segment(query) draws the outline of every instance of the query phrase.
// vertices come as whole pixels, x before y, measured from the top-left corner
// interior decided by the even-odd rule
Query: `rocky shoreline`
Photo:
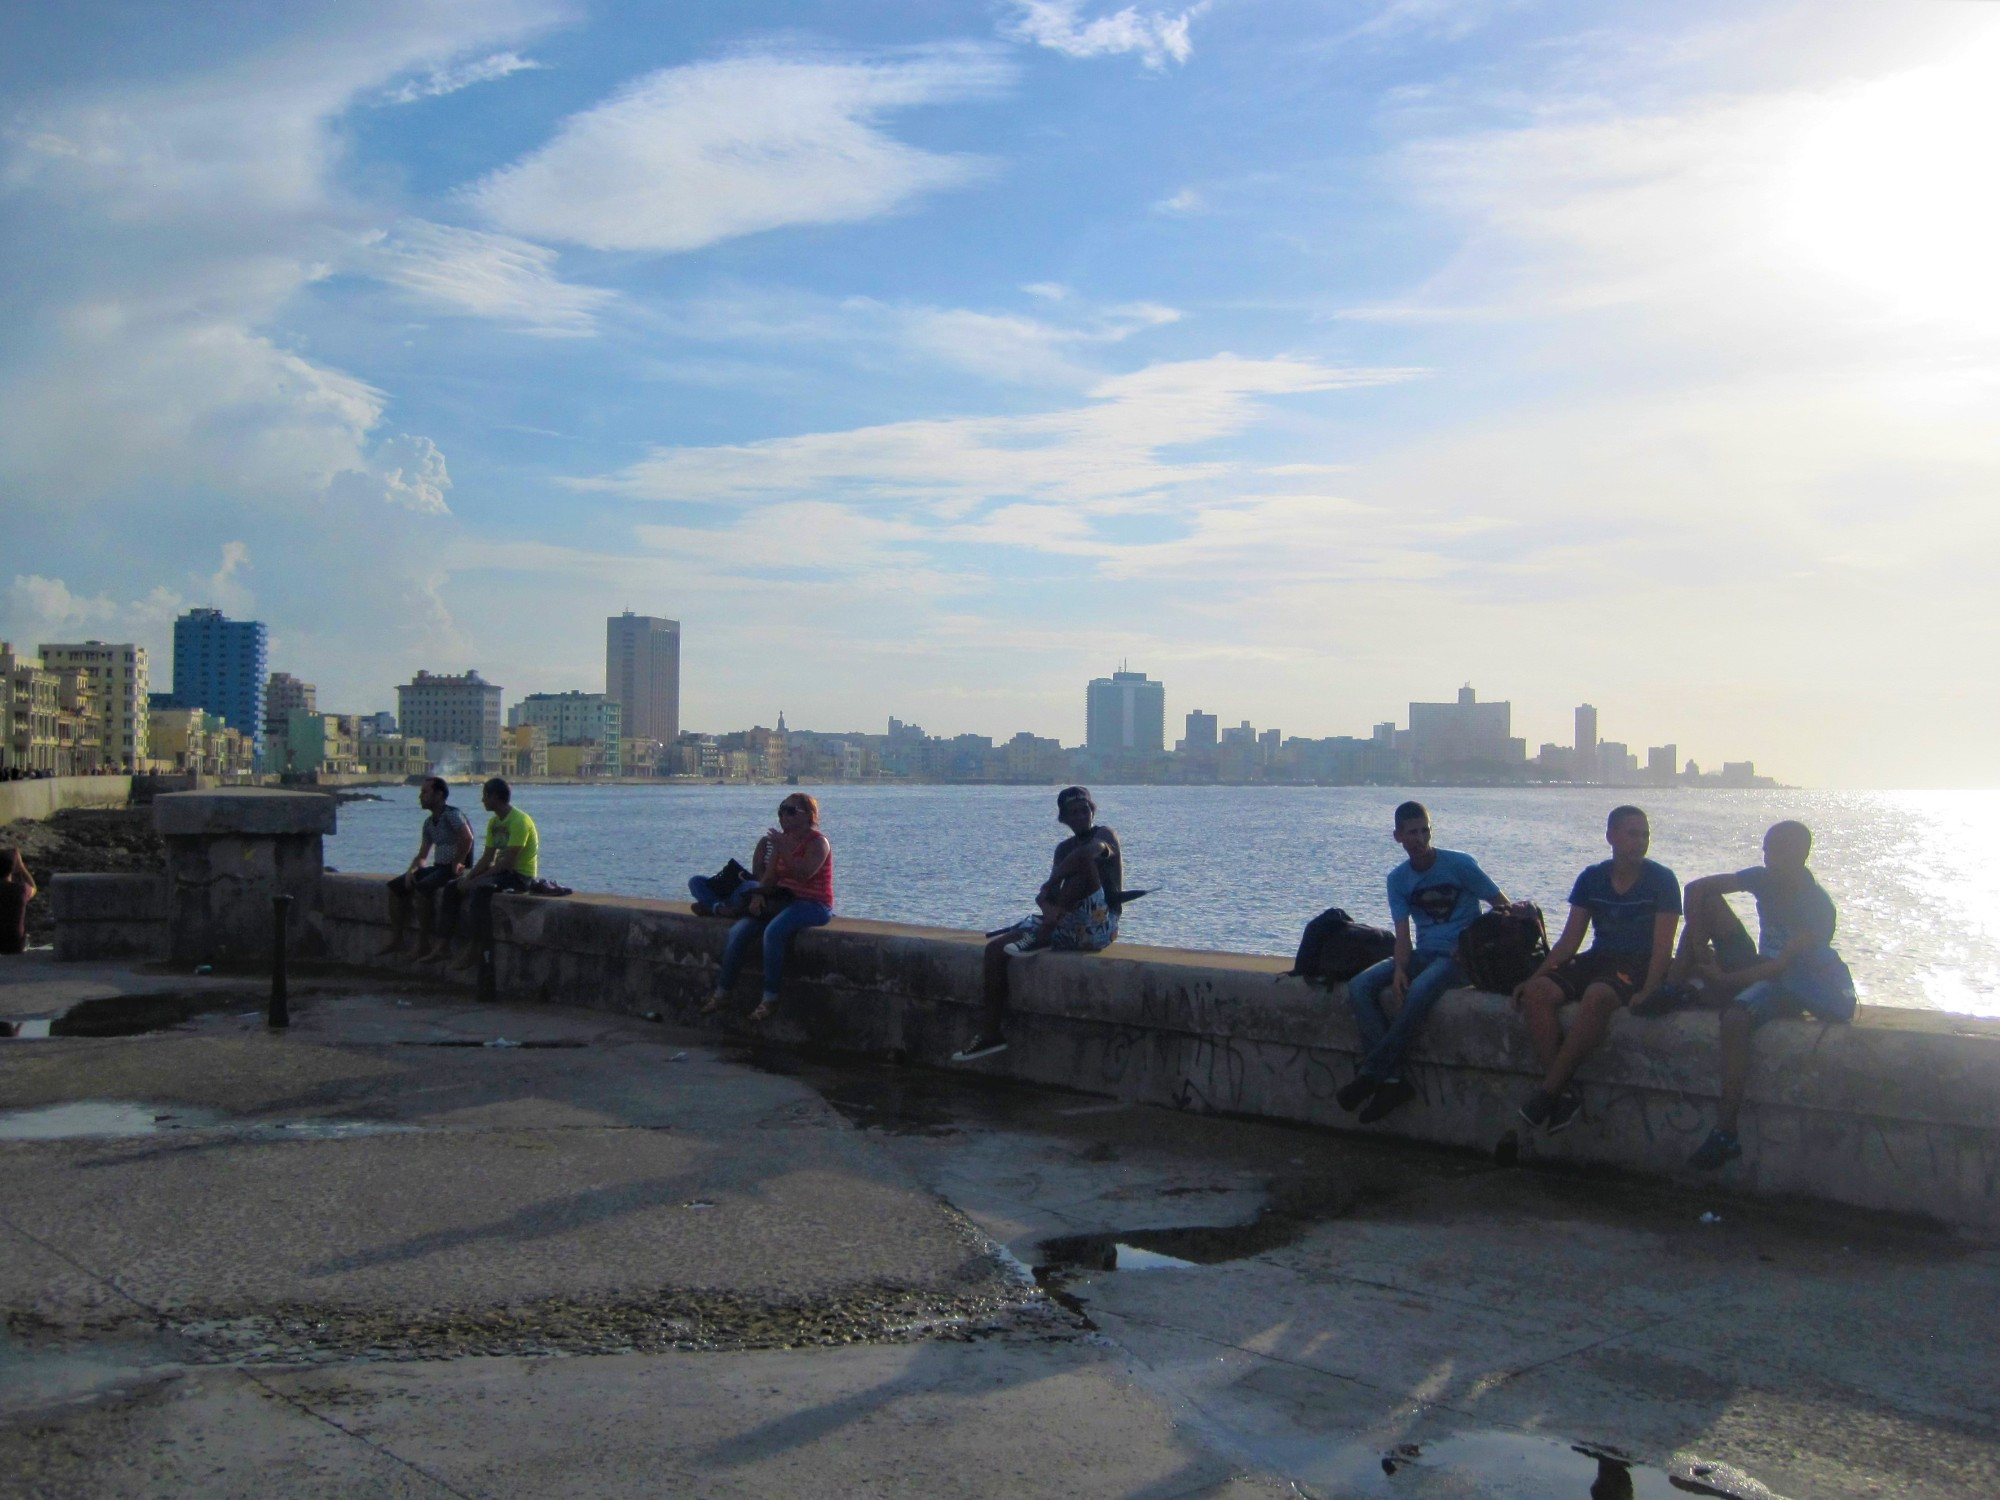
[[[0,826],[0,848],[18,848],[39,890],[26,912],[30,945],[48,944],[54,935],[49,886],[56,873],[129,873],[159,871],[164,867],[164,844],[155,829],[150,805],[121,808],[77,808],[60,810],[46,821],[24,820]]]

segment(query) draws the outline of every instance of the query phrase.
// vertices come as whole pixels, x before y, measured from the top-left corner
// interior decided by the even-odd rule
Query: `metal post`
[[[268,1026],[274,1030],[289,1027],[287,979],[287,949],[289,912],[293,902],[293,896],[280,894],[273,897],[274,932]]]

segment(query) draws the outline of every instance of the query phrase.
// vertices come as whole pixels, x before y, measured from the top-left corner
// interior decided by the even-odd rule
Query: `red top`
[[[830,842],[814,829],[796,848],[788,847],[788,841],[782,838],[772,841],[769,877],[773,883],[792,892],[800,898],[816,901],[831,910],[834,904],[833,857]],[[816,870],[802,877],[793,872],[808,861],[815,845],[823,847],[825,856]]]

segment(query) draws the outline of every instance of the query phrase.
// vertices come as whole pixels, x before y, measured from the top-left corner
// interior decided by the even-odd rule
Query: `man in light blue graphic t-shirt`
[[[1359,1110],[1359,1121],[1372,1124],[1415,1096],[1402,1074],[1402,1058],[1444,991],[1468,983],[1453,956],[1460,933],[1478,914],[1482,901],[1502,910],[1511,903],[1469,854],[1432,848],[1430,820],[1424,805],[1411,801],[1397,807],[1393,837],[1409,856],[1387,878],[1387,894],[1396,933],[1395,954],[1348,980],[1347,995],[1361,1039],[1362,1054],[1355,1079],[1336,1093],[1336,1101],[1347,1111]],[[1402,1005],[1393,1020],[1384,1013],[1381,993],[1392,986]]]

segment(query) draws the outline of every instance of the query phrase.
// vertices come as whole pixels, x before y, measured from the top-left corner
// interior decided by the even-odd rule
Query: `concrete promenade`
[[[476,1005],[468,990],[342,970],[297,977],[291,1031],[267,1031],[257,982],[47,960],[0,959],[0,1017],[70,1017],[57,1031],[173,1022],[145,1034],[0,1041],[0,1495],[56,1495],[1347,1496],[1744,1495],[1937,1497],[2000,1494],[2000,1253],[1964,1238],[1838,1210],[1808,1211],[1565,1169],[1510,1169],[1427,1145],[1201,1116],[1096,1096],[876,1063],[839,1064],[580,1006]]]

